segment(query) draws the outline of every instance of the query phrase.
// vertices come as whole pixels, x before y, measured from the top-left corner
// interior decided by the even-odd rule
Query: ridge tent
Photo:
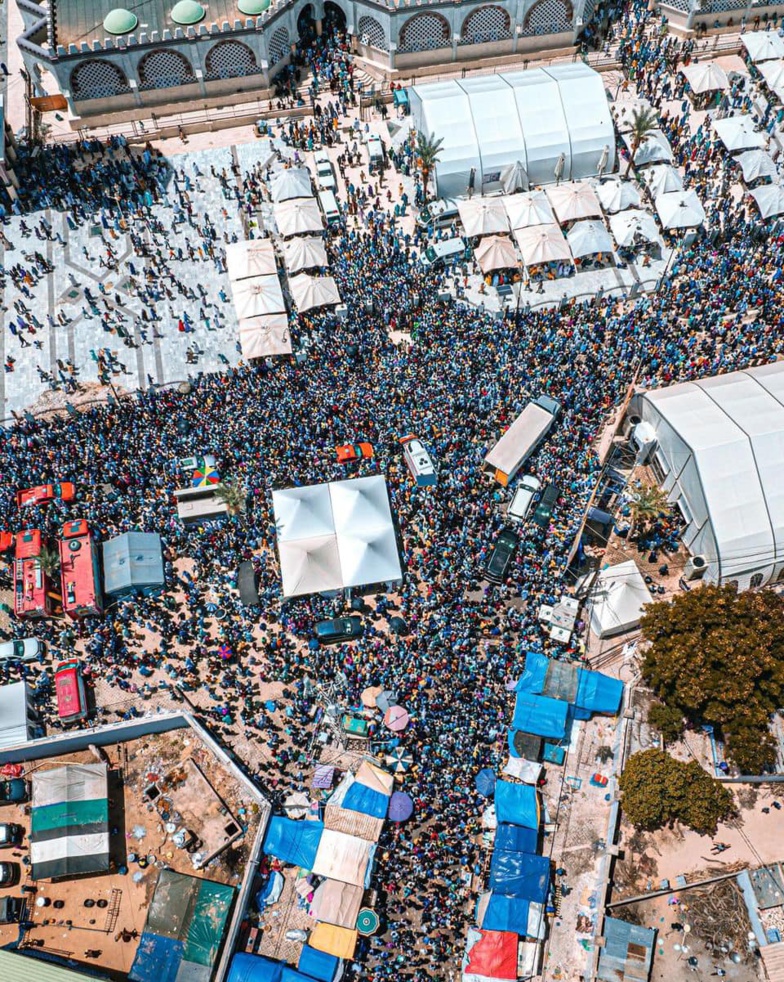
[[[639,626],[644,605],[650,601],[651,597],[644,580],[633,559],[601,570],[596,582],[593,606],[591,612],[591,629],[600,639],[629,631]]]
[[[293,302],[300,313],[319,307],[340,304],[340,297],[335,280],[329,276],[311,276],[306,273],[300,273],[289,278],[289,288]]]
[[[273,202],[277,203],[293,199],[312,197],[312,186],[310,173],[306,167],[293,167],[278,171],[272,178],[270,182],[270,191]]]

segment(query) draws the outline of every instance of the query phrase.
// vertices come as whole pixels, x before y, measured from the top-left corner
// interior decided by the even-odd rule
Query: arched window
[[[241,77],[251,75],[259,71],[255,56],[251,49],[241,42],[231,40],[219,42],[210,49],[206,58],[206,77],[210,80]]]
[[[389,44],[383,27],[374,17],[364,16],[358,20],[358,31],[361,43],[369,45],[379,50],[388,51]]]
[[[414,16],[405,22],[400,32],[400,42],[398,50],[403,53],[408,52],[416,52],[435,49],[448,46],[450,42],[450,32],[449,25],[445,18],[435,13],[423,13]]]
[[[270,65],[274,65],[283,59],[289,53],[290,47],[290,43],[288,30],[284,27],[280,27],[274,31],[271,36],[268,49]]]
[[[509,14],[502,7],[494,6],[483,6],[472,11],[464,20],[461,31],[461,44],[472,44],[502,40],[511,37],[511,24]]]
[[[538,0],[527,13],[524,20],[524,35],[543,35],[561,33],[572,29],[573,19],[573,9],[571,3],[566,0]]]
[[[104,98],[126,93],[130,91],[126,77],[120,68],[112,63],[101,59],[92,59],[82,63],[75,68],[70,77],[70,85],[73,98],[77,100]]]
[[[139,75],[140,89],[160,89],[187,84],[196,81],[191,65],[185,57],[178,52],[171,50],[157,50],[144,55],[139,64]]]
[[[758,572],[751,575],[750,586],[752,588],[757,588],[761,586],[763,581],[763,573]]]

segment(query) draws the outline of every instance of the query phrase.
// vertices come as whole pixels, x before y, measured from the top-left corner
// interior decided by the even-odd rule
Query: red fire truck
[[[14,608],[16,616],[30,619],[51,616],[55,611],[57,597],[52,588],[51,580],[41,567],[40,556],[46,544],[42,533],[38,530],[27,530],[16,534],[15,541],[14,581]]]
[[[98,557],[98,548],[86,521],[81,519],[67,522],[63,526],[59,543],[62,602],[64,613],[73,619],[100,614],[103,608]]]

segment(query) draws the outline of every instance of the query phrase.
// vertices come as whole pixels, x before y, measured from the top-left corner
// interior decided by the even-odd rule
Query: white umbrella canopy
[[[697,94],[714,91],[723,91],[729,88],[729,82],[726,72],[713,61],[694,63],[681,67],[680,71],[686,78],[693,92]]]
[[[317,237],[303,237],[293,238],[284,244],[284,256],[287,269],[291,272],[317,267],[326,267],[328,263],[325,246],[322,240]]]
[[[775,163],[770,155],[764,151],[759,149],[745,151],[733,159],[741,167],[744,181],[748,183],[762,177],[777,177],[777,171]]]
[[[567,242],[558,224],[534,226],[528,228],[515,230],[514,235],[521,252],[524,264],[528,266],[565,260],[571,261],[571,253]]]
[[[461,221],[467,236],[471,238],[482,236],[508,232],[509,228],[502,197],[496,197],[488,198],[477,197],[458,201],[458,208]]]
[[[652,242],[659,240],[659,231],[655,219],[649,212],[631,209],[611,216],[609,222],[613,237],[619,247],[629,247],[634,245],[637,238]]]
[[[292,346],[287,315],[282,313],[265,315],[240,320],[238,324],[239,339],[243,358],[247,359],[269,357],[278,355],[291,354]]]
[[[484,237],[473,253],[483,273],[487,273],[497,270],[517,267],[519,264],[514,245],[508,236],[495,236]]]
[[[784,59],[777,61],[772,61],[761,64],[758,69],[762,75],[769,89],[775,93],[780,100],[784,101]]]
[[[639,206],[641,202],[640,194],[635,185],[627,181],[609,180],[599,185],[596,192],[600,202],[605,211],[612,213]]]
[[[242,242],[231,243],[226,246],[226,262],[230,280],[238,280],[257,276],[272,275],[277,273],[277,267],[272,239],[256,239]]]
[[[590,184],[586,183],[569,183],[564,185],[548,187],[546,192],[559,223],[595,217],[601,217],[602,211],[599,200]]]
[[[772,31],[755,31],[741,35],[740,41],[746,49],[751,61],[755,63],[773,59],[784,58],[784,39]]]
[[[267,314],[285,312],[285,305],[278,276],[269,275],[250,278],[231,282],[231,288],[235,309],[239,320]]]
[[[762,132],[757,131],[753,119],[749,116],[733,116],[714,120],[713,125],[714,129],[727,150],[732,151],[765,147],[765,138]]]
[[[322,306],[340,303],[340,297],[335,280],[331,277],[316,277],[301,273],[296,276],[289,278],[289,286],[292,298],[299,312],[302,313],[308,310]]]
[[[636,166],[641,167],[655,163],[671,163],[674,159],[673,151],[665,134],[659,130],[653,130],[646,135],[635,152],[634,161]],[[627,147],[631,151],[633,142],[629,134],[623,136]]]
[[[705,212],[695,190],[662,193],[655,200],[655,206],[664,229],[691,228],[701,225],[705,219]]]
[[[323,220],[316,198],[299,198],[273,204],[273,211],[276,223],[281,235],[287,237],[321,231],[324,226]]]
[[[642,171],[641,175],[654,197],[666,192],[683,190],[683,181],[678,171],[668,164],[659,164]]]
[[[270,181],[270,189],[273,202],[280,202],[292,199],[312,196],[312,189],[310,173],[304,166],[295,168],[288,168],[277,172]]]
[[[548,199],[544,191],[539,190],[526,193],[506,196],[503,199],[510,227],[514,229],[547,224],[555,224],[556,220]]]
[[[579,258],[605,252],[613,253],[612,240],[608,231],[602,222],[594,220],[583,220],[575,223],[567,234],[566,238],[573,256]]]
[[[784,213],[784,188],[778,184],[772,184],[755,189],[749,192],[755,200],[760,212],[762,218],[767,219]]]

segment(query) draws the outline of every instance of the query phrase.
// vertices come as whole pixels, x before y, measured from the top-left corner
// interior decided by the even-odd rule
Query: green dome
[[[238,5],[239,10],[244,14],[251,16],[257,16],[268,10],[271,4],[271,0],[239,0]]]
[[[104,19],[103,26],[106,32],[115,35],[120,35],[128,33],[134,30],[138,24],[138,19],[136,15],[127,9],[121,8],[115,8],[108,13]]]
[[[205,9],[195,0],[180,0],[175,5],[171,12],[171,18],[176,24],[183,25],[193,25],[199,23],[206,15]]]

